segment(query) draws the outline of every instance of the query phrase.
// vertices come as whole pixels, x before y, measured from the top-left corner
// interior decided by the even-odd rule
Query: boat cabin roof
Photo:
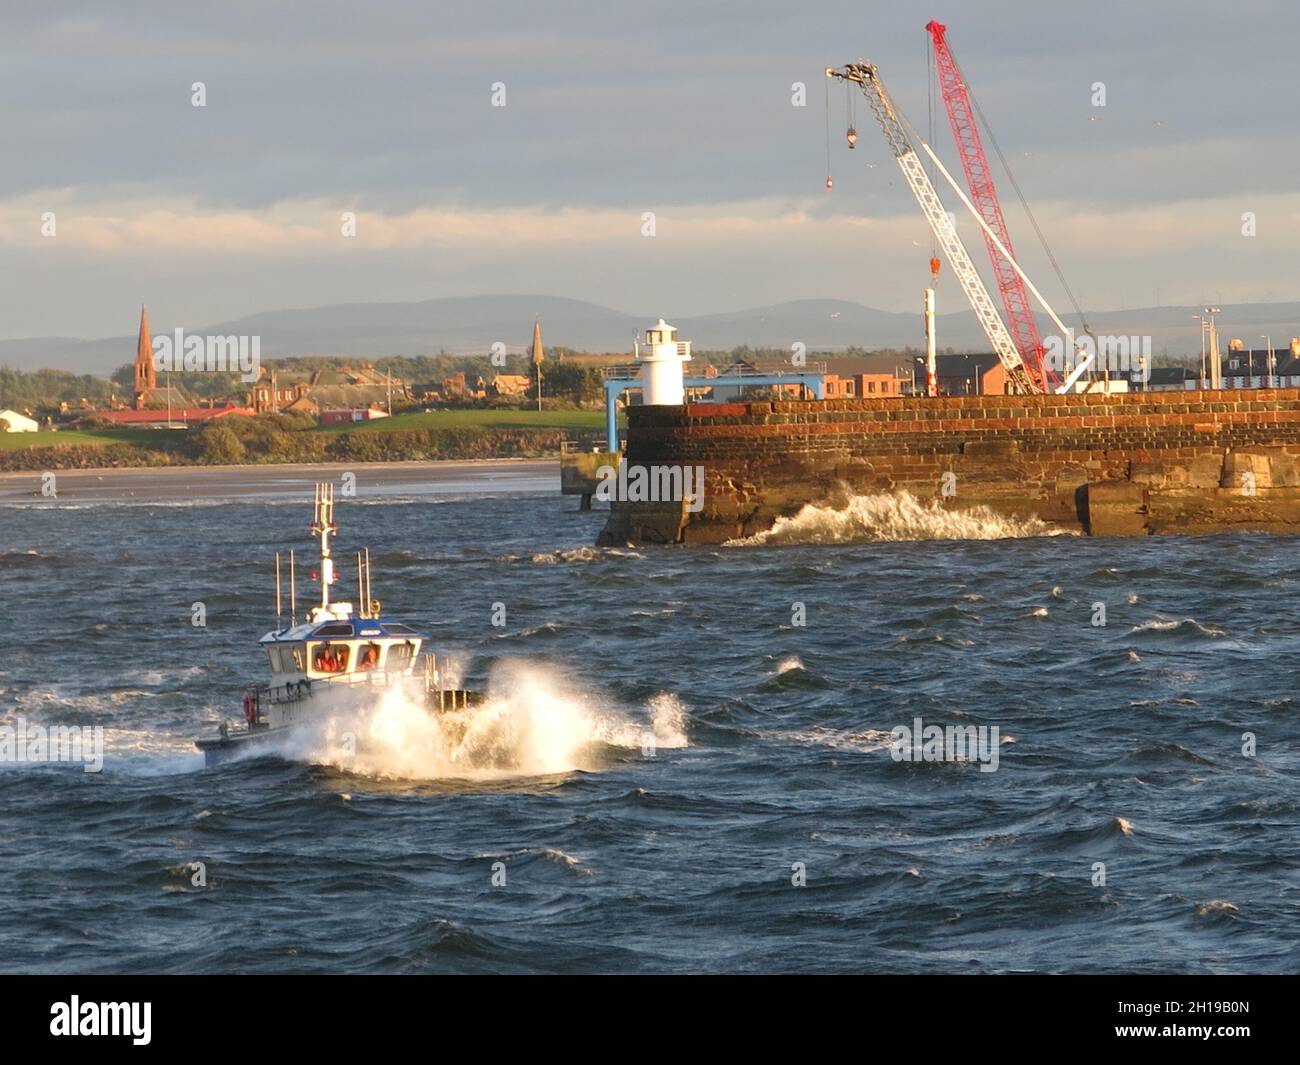
[[[261,644],[297,642],[320,639],[361,639],[392,638],[429,640],[427,635],[395,619],[379,618],[353,619],[328,619],[317,623],[305,622],[288,629],[270,632],[260,639]]]

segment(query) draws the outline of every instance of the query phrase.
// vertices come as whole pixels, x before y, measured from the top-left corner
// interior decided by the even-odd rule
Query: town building
[[[712,401],[722,403],[739,401],[745,398],[752,398],[756,390],[763,395],[790,400],[808,398],[805,387],[800,381],[792,381],[788,384],[736,385],[719,385],[709,390]],[[701,377],[738,377],[764,375],[791,374],[798,371],[787,361],[776,359],[737,359],[719,371],[707,366]]]
[[[0,431],[11,433],[24,432],[36,432],[39,427],[38,422],[34,419],[11,409],[0,410]]]
[[[530,386],[530,380],[527,375],[509,374],[495,374],[488,386],[492,395],[499,397],[519,397],[526,394]]]
[[[248,397],[249,404],[257,413],[278,412],[282,413],[304,398],[306,383],[282,386],[278,381],[276,370],[272,370],[268,373],[261,367],[259,377]]]
[[[488,385],[485,379],[481,375],[471,379],[462,371],[444,377],[441,387],[442,398],[447,400],[456,399],[481,399],[486,397]]]
[[[189,406],[171,409],[132,409],[97,411],[88,412],[71,423],[74,428],[92,426],[99,422],[106,422],[118,427],[141,428],[187,428],[234,415],[253,416],[255,412],[250,408],[229,404],[223,407],[203,407]]]
[[[411,388],[402,379],[390,376],[368,362],[355,368],[347,364],[315,370],[307,381],[291,385],[279,383],[277,372],[264,369],[247,400],[258,413],[295,411],[315,413],[321,410],[366,409],[379,406],[388,411],[392,404],[413,399]]]
[[[841,357],[829,358],[821,361],[825,368],[825,399],[854,398],[878,398],[902,395],[909,391],[912,383],[911,357],[879,354],[856,357]]]
[[[1154,391],[1180,391],[1200,388],[1199,373],[1188,366],[1151,368],[1145,382],[1135,382],[1135,390]]]
[[[953,354],[936,356],[936,376],[940,395],[1001,395],[1006,393],[1008,381],[1005,368],[995,353],[981,354]],[[914,362],[916,373],[914,392],[924,392],[925,371],[925,357],[917,357]]]
[[[1291,337],[1288,345],[1274,345],[1271,351],[1267,348],[1247,349],[1240,339],[1228,340],[1228,350],[1220,358],[1223,388],[1295,387],[1292,380],[1300,376],[1300,338]]]

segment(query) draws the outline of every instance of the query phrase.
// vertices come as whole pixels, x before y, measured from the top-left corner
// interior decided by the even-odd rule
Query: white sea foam
[[[896,740],[892,732],[867,728],[860,731],[837,729],[826,726],[815,726],[807,729],[765,730],[758,733],[764,739],[862,753],[868,753],[889,749]]]
[[[427,712],[419,695],[392,688],[372,705],[351,715],[339,715],[287,739],[282,754],[370,775],[405,779],[486,778],[545,775],[602,768],[602,747],[646,750],[687,747],[684,709],[672,695],[658,694],[637,714],[608,706],[604,701],[575,689],[552,671],[527,663],[507,662],[493,672],[486,704],[435,714]]]
[[[771,529],[746,538],[729,541],[725,546],[753,546],[769,544],[834,543],[868,540],[897,541],[951,539],[1000,539],[1056,535],[1060,533],[1036,517],[1019,518],[999,516],[983,505],[964,510],[945,510],[938,500],[923,502],[905,491],[892,494],[850,495],[837,502],[806,505],[793,516],[779,518]]]
[[[1205,626],[1193,618],[1185,618],[1180,620],[1156,619],[1151,619],[1141,623],[1130,630],[1130,635],[1149,632],[1163,632],[1174,631],[1183,629],[1195,631],[1201,635],[1212,637],[1221,637],[1225,635],[1224,630],[1213,626]]]
[[[643,559],[644,555],[634,550],[615,548],[600,548],[581,546],[581,547],[533,554],[528,560],[535,564],[552,565],[577,562],[590,562],[614,558],[624,558]],[[517,556],[508,556],[506,560],[515,561]]]

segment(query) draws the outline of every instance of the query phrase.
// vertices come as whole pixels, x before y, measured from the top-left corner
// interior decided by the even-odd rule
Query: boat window
[[[415,630],[404,624],[398,623],[387,623],[385,627],[388,633],[402,635],[416,635]]]
[[[388,649],[386,667],[389,671],[405,670],[409,665],[414,654],[415,646],[413,642],[408,641],[398,644],[391,644]]]
[[[336,643],[332,642],[322,645],[315,645],[312,657],[313,669],[321,673],[340,673],[347,672],[350,649],[346,643]]]
[[[373,642],[360,645],[357,668],[360,672],[379,668],[381,647]]]
[[[294,669],[297,672],[305,673],[306,669],[304,652],[304,648],[302,644],[295,644],[292,648],[292,657]]]
[[[354,631],[353,627],[350,623],[340,622],[329,622],[318,627],[313,635],[320,637],[329,637],[352,636]]]

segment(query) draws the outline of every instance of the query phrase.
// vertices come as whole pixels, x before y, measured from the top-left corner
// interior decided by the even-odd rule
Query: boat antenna
[[[277,631],[283,631],[282,616],[281,571],[281,556],[280,552],[276,552],[275,557],[275,576],[276,598]]]
[[[359,615],[363,620],[368,618],[367,602],[365,594],[363,558],[362,554],[359,550],[356,557],[357,563],[357,569],[359,608]]]
[[[366,597],[368,609],[371,610],[374,616],[378,616],[380,612],[377,601],[373,599],[373,590],[371,566],[370,553],[368,547],[365,550],[366,587]]]
[[[291,621],[291,627],[296,627],[296,588],[295,565],[295,551],[291,548],[289,552],[289,569],[290,591]]]
[[[320,608],[324,611],[329,608],[329,589],[334,577],[333,562],[329,546],[329,537],[338,530],[333,519],[334,496],[333,485],[329,483],[318,483],[315,487],[313,522],[310,530],[312,534],[320,538],[320,572],[321,594]]]

